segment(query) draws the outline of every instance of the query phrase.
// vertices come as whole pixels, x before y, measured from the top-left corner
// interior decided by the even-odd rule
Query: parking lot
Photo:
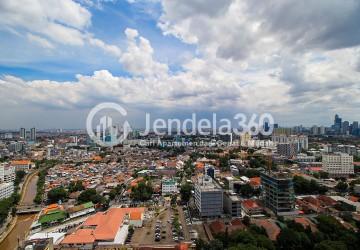
[[[184,227],[185,223],[185,219],[182,210],[176,208],[174,209],[167,205],[164,210],[155,217],[145,223],[144,227],[136,229],[131,241],[132,244],[170,244],[190,239],[189,233],[186,226]]]

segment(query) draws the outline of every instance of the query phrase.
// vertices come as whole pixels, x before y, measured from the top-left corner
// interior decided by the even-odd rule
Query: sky
[[[116,102],[128,110],[128,119],[135,128],[144,125],[146,111],[154,117],[187,119],[194,112],[205,118],[214,112],[224,119],[240,112],[249,116],[253,114],[272,113],[276,123],[284,126],[297,125],[331,125],[336,112],[345,120],[360,120],[360,0],[279,0],[275,1],[257,0],[62,0],[14,0],[0,2],[0,129],[17,129],[21,127],[54,128],[84,128],[87,114],[96,105],[103,102]]]

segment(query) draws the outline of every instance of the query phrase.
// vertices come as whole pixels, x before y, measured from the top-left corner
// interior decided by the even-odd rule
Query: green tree
[[[312,247],[310,239],[309,239],[305,233],[300,232],[296,232],[295,230],[287,228],[284,228],[280,233],[277,239],[277,243],[278,249],[291,250],[297,250],[308,249]]]
[[[131,197],[135,200],[142,201],[146,201],[152,198],[153,190],[151,183],[152,182],[150,182],[140,181],[137,186],[132,187],[131,192]]]
[[[60,187],[54,188],[49,191],[47,195],[48,201],[51,203],[57,203],[60,199],[60,201],[64,201],[68,197],[68,193],[62,186]]]
[[[314,250],[347,250],[346,244],[343,242],[339,241],[335,241],[325,240],[327,241],[323,241],[315,245]]]
[[[18,170],[20,171],[16,171],[16,176],[15,178],[14,185],[17,186],[21,183],[24,178],[26,174],[26,172],[22,170]]]
[[[80,193],[80,194],[77,201],[81,204],[82,203],[88,202],[90,201],[94,203],[94,204],[103,203],[105,202],[105,198],[97,193],[95,189],[87,189]]]
[[[191,196],[192,186],[191,184],[187,183],[186,183],[182,185],[181,186],[180,190],[181,200],[184,202],[188,202]]]
[[[242,196],[249,197],[253,196],[255,190],[254,190],[250,184],[244,184],[246,185],[242,185],[240,189],[240,192]]]
[[[229,157],[230,156],[222,156],[224,157],[220,157],[219,162],[219,167],[223,170],[221,171],[226,171],[230,170]]]
[[[340,192],[346,192],[348,189],[348,184],[346,182],[342,181],[340,181],[335,187],[336,190]]]
[[[329,178],[329,174],[326,172],[320,171],[319,174],[321,179],[328,179]]]
[[[74,181],[70,182],[69,187],[68,185],[68,190],[70,193],[84,190],[85,189],[83,185],[81,180],[79,180],[75,182]]]

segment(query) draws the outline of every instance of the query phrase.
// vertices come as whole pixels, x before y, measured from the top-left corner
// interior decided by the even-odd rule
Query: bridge
[[[38,213],[40,212],[42,208],[41,205],[27,204],[19,204],[16,208],[16,214],[31,214]]]

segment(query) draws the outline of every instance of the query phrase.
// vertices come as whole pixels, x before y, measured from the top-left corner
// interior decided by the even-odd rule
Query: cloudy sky
[[[360,120],[360,0],[354,0],[257,0],[42,0],[13,0],[0,2],[0,128],[18,128],[24,126],[35,126],[39,128],[84,128],[87,114],[92,107],[102,102],[117,102],[128,110],[130,121],[137,126],[142,127],[145,112],[151,112],[155,117],[174,118],[188,118],[193,111],[205,117],[214,111],[225,118],[241,111],[247,114],[269,112],[274,116],[276,122],[282,125],[296,125],[331,124],[335,113],[349,120]]]

